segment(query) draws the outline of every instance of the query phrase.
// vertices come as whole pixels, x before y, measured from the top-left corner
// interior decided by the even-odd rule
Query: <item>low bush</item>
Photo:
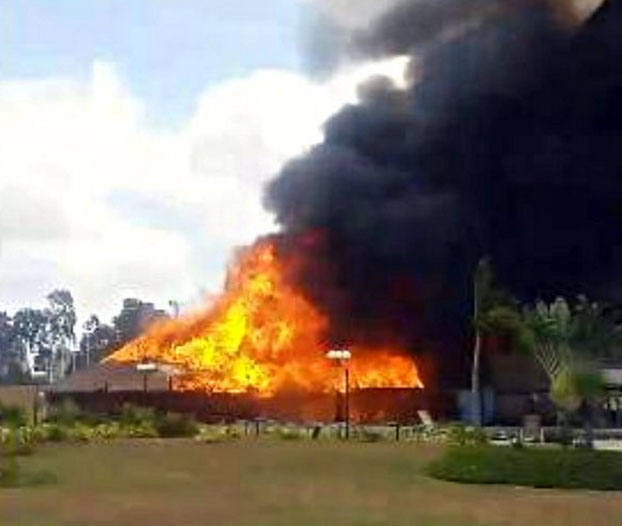
[[[436,426],[434,427],[430,427],[422,425],[418,425],[413,427],[410,435],[408,439],[417,443],[434,444],[446,444],[448,441],[448,430],[445,428]]]
[[[31,429],[31,434],[34,442],[86,442],[108,440],[124,438],[166,438],[191,437],[197,434],[198,430],[197,423],[190,417],[173,413],[159,414],[151,409],[128,405],[124,406],[122,411],[117,420],[104,420],[100,417],[92,416],[79,412],[70,403],[59,406],[50,419],[40,426]]]
[[[3,426],[15,428],[21,427],[27,425],[27,417],[26,412],[22,407],[5,405],[0,402],[0,425]]]
[[[62,424],[56,423],[50,423],[42,425],[42,436],[45,441],[54,442],[61,442],[66,440],[69,438],[69,434],[68,427]]]
[[[76,425],[66,427],[63,434],[65,439],[74,442],[92,442],[95,438],[95,431],[96,427],[81,423],[74,424]]]
[[[168,413],[158,417],[155,422],[155,430],[160,438],[173,438],[194,437],[198,432],[198,426],[195,420],[186,415],[172,413]]]
[[[520,449],[504,447],[482,446],[476,447],[452,447],[444,456],[428,466],[427,470],[430,475],[441,480],[478,484],[505,484],[541,488],[590,489],[599,490],[622,490],[622,454],[617,452],[557,449],[524,448]]]
[[[154,423],[145,423],[129,426],[122,426],[120,429],[120,434],[116,437],[113,436],[112,438],[131,438],[142,439],[153,438],[157,438],[161,436]]]
[[[449,426],[446,430],[446,442],[451,445],[463,446],[474,445],[472,446],[484,445],[488,443],[488,438],[484,431],[480,428],[463,426],[465,425],[456,424]]]
[[[95,441],[111,440],[112,439],[121,438],[123,435],[123,429],[118,422],[108,422],[110,423],[105,423],[94,426],[91,430],[91,439]]]
[[[226,440],[226,435],[221,429],[217,429],[211,426],[201,426],[198,432],[195,436],[195,440],[198,442],[207,443],[218,443],[222,442]]]
[[[234,427],[228,426],[206,425],[200,425],[198,431],[195,435],[195,439],[199,442],[208,443],[217,443],[234,440],[238,440],[242,438],[242,432]]]
[[[294,441],[303,439],[304,437],[300,429],[289,427],[278,427],[276,435],[279,439],[287,441]]]
[[[31,455],[34,451],[36,440],[32,428],[26,426],[18,428],[0,428],[0,457],[23,456]]]
[[[453,446],[482,445],[489,443],[489,438],[482,429],[466,426],[460,423],[432,427],[426,426],[416,426],[412,428],[412,432],[406,439],[420,443],[449,445]]]
[[[224,428],[225,436],[230,440],[238,440],[242,438],[243,434],[242,430],[237,427],[233,426],[227,426]]]
[[[154,424],[156,420],[156,414],[153,409],[136,406],[132,404],[124,404],[120,416],[120,422],[124,427],[143,426],[149,426]]]
[[[110,422],[91,426],[86,424],[80,423],[73,425],[65,425],[54,423],[45,424],[41,427],[39,432],[43,441],[56,442],[89,442],[111,440],[125,438],[157,438],[158,434],[154,425],[145,423],[132,425],[123,425],[118,422]]]
[[[68,398],[63,400],[58,404],[51,407],[49,414],[46,420],[50,423],[66,426],[70,426],[75,424],[85,416],[81,410],[74,401]]]

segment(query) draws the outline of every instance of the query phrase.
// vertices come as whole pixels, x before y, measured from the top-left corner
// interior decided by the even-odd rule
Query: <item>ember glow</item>
[[[264,239],[240,254],[236,262],[230,270],[223,295],[204,310],[180,319],[169,320],[155,325],[142,336],[112,355],[108,360],[123,363],[155,362],[175,366],[181,373],[173,385],[178,390],[202,390],[208,392],[252,392],[267,396],[290,389],[324,393],[338,387],[341,377],[335,365],[325,357],[330,345],[323,339],[329,322],[300,293],[285,282],[283,262],[279,260],[274,244]],[[394,349],[369,349],[354,347],[349,365],[352,388],[423,388],[415,363],[402,351]]]

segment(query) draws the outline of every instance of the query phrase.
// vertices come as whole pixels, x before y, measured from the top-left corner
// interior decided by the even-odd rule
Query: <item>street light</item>
[[[328,359],[336,363],[344,369],[345,383],[345,436],[346,440],[349,439],[349,370],[348,365],[352,355],[349,350],[338,349],[334,350],[330,350],[326,355]]]

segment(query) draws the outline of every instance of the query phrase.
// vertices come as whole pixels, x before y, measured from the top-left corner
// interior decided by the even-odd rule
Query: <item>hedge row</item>
[[[449,449],[445,455],[428,467],[428,473],[438,479],[457,482],[479,484],[507,484],[539,488],[554,488],[608,490],[622,490],[622,452],[583,450],[577,449],[529,448],[520,449],[489,446],[485,447],[462,447]]]

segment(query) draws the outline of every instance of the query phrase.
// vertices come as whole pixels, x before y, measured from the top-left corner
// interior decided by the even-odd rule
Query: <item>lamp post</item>
[[[336,363],[344,369],[344,373],[345,395],[344,399],[345,419],[345,436],[346,440],[349,439],[349,429],[350,425],[349,410],[349,369],[348,365],[352,356],[350,350],[331,350],[326,355],[328,359]]]

